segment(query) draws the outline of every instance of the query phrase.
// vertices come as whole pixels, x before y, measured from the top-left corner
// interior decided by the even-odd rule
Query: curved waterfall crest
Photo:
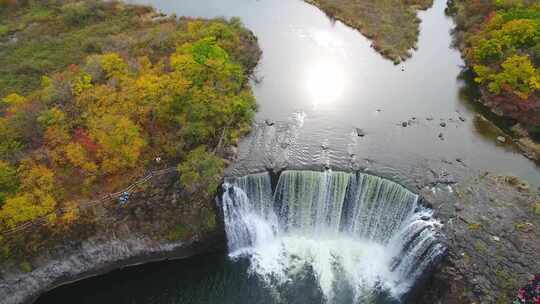
[[[303,171],[290,170],[281,173],[274,189],[269,173],[254,174],[238,178],[228,178],[224,184],[221,204],[223,211],[229,251],[232,257],[247,256],[251,262],[251,272],[272,285],[284,284],[303,271],[311,271],[328,303],[334,302],[337,286],[344,286],[351,293],[351,302],[371,302],[383,291],[397,299],[409,290],[416,280],[444,254],[446,248],[440,237],[440,225],[432,216],[432,211],[420,205],[418,196],[399,184],[383,178],[363,173]]]

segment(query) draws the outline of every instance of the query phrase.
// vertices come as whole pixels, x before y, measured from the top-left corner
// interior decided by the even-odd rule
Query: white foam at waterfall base
[[[362,294],[381,283],[394,281],[393,275],[390,271],[389,267],[392,257],[388,255],[387,250],[379,244],[364,241],[360,241],[345,237],[308,237],[300,235],[286,235],[275,238],[273,242],[258,246],[251,251],[251,271],[270,284],[284,284],[306,271],[312,271],[322,292],[330,303],[334,296],[334,285],[338,280],[348,285],[354,290],[355,298],[359,298]],[[392,286],[384,286],[388,289]]]
[[[234,258],[247,256],[250,260],[250,273],[265,282],[268,287],[278,289],[294,282],[297,278],[310,275],[314,277],[327,303],[334,303],[338,292],[338,286],[346,286],[352,293],[349,303],[371,303],[382,289],[397,298],[407,291],[424,269],[443,251],[443,246],[437,241],[436,228],[439,224],[431,216],[431,211],[422,208],[417,205],[418,197],[396,183],[371,175],[337,172],[285,171],[281,175],[275,192],[272,196],[270,176],[266,174],[259,174],[228,180],[224,187],[222,202],[230,255]]]

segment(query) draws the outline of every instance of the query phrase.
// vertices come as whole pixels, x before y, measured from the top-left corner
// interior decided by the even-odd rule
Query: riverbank
[[[224,168],[234,157],[234,146],[250,129],[256,105],[249,81],[261,56],[257,39],[239,20],[182,18],[157,13],[153,8],[112,1],[14,2],[2,2],[0,29],[1,57],[11,62],[2,66],[0,85],[0,297],[11,303],[29,302],[50,288],[124,266],[166,258],[182,258],[224,246],[223,229],[212,201],[223,177]]]
[[[348,25],[358,30],[365,36],[373,41],[372,46],[375,50],[385,57],[391,60],[396,64],[411,57],[411,50],[417,48],[416,44],[418,39],[420,19],[417,16],[417,11],[427,9],[432,6],[433,0],[417,0],[413,1],[393,0],[376,1],[362,0],[348,0],[344,1],[326,0],[305,0],[306,2],[316,6],[326,13],[330,18],[339,20]]]
[[[454,31],[454,43],[461,52],[467,66],[475,75],[474,81],[480,86],[480,96],[476,101],[487,107],[497,116],[504,119],[513,121],[513,127],[505,129],[507,133],[521,150],[526,157],[536,161],[540,160],[540,85],[538,81],[540,73],[540,7],[532,1],[525,1],[520,4],[487,2],[480,4],[467,0],[450,0],[448,4],[447,13],[453,17],[456,23]]]

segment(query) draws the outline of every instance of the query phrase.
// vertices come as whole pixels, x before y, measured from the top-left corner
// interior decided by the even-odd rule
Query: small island
[[[411,57],[411,49],[415,48],[419,33],[419,26],[420,20],[417,16],[417,11],[426,9],[432,6],[433,0],[383,0],[379,1],[363,0],[305,0],[305,1],[318,7],[322,10],[330,17],[339,20],[348,25],[358,30],[364,35],[373,41],[372,47],[385,57],[391,60],[396,64]]]

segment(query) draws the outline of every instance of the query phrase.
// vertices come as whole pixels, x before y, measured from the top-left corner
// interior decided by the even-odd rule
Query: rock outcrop
[[[81,239],[69,239],[56,244],[51,249],[44,248],[34,257],[26,257],[23,263],[16,259],[5,261],[0,265],[0,303],[7,304],[32,303],[43,293],[59,286],[128,266],[170,259],[179,259],[226,248],[223,226],[216,220],[210,228],[207,222],[215,216],[214,210],[208,210],[207,206],[190,202],[186,194],[179,188],[177,172],[173,172],[157,177],[131,195],[129,201],[122,207],[115,200],[108,205],[95,205],[98,222],[92,229],[97,229],[90,237]],[[175,229],[179,224],[182,228],[180,234]]]
[[[96,237],[57,250],[54,254],[41,256],[33,262],[34,269],[29,273],[18,271],[13,272],[3,271],[3,276],[0,282],[0,296],[3,304],[31,303],[44,292],[62,285],[89,277],[106,273],[113,270],[129,266],[163,260],[184,258],[215,250],[222,250],[224,245],[224,238],[222,234],[216,233],[202,238],[195,237],[189,241],[169,242],[158,242],[144,236],[133,236],[126,238],[103,238]]]
[[[510,303],[517,294],[519,287],[525,284],[536,273],[540,272],[540,215],[537,208],[540,201],[540,196],[537,190],[530,189],[527,183],[513,177],[507,177],[490,174],[481,175],[464,179],[448,190],[423,189],[422,194],[432,204],[437,216],[444,224],[444,232],[448,238],[449,254],[445,261],[437,267],[425,290],[421,303]]]

